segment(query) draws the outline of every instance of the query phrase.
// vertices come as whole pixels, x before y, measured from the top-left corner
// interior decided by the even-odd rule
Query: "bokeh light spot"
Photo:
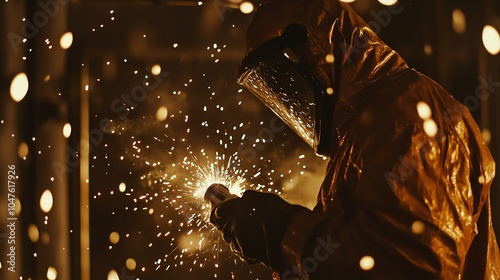
[[[452,13],[452,26],[454,30],[457,34],[461,34],[465,33],[466,29],[466,19],[465,15],[462,10],[458,9],[454,9]]]
[[[373,258],[374,257],[369,256],[365,256],[360,259],[359,265],[361,269],[367,271],[367,270],[371,270],[374,266],[375,262]]]
[[[490,142],[492,137],[491,132],[488,128],[482,130],[482,135],[484,140],[488,145]]]
[[[414,234],[420,234],[424,232],[425,226],[423,222],[421,221],[416,221],[412,223],[411,229]]]
[[[41,239],[40,237],[42,243],[46,245],[50,243],[50,237],[48,233],[47,232],[43,232],[41,235]]]
[[[131,258],[128,258],[126,261],[126,265],[127,269],[133,271],[131,270],[135,270],[136,266],[136,262],[135,259]]]
[[[478,178],[478,182],[481,184],[484,184],[485,182],[485,177],[482,175],[481,174]]]
[[[240,11],[244,14],[251,14],[249,13],[253,12],[254,8],[253,4],[251,2],[245,1],[240,4]]]
[[[53,267],[48,267],[47,271],[47,275],[46,275],[48,280],[55,280],[57,277],[57,270]]]
[[[65,138],[69,138],[71,134],[71,125],[70,123],[66,123],[63,128],[63,135]]]
[[[417,106],[417,111],[420,118],[424,120],[425,120],[429,119],[432,115],[432,113],[431,109],[427,103],[423,102],[418,102],[416,108]]]
[[[424,47],[424,52],[427,56],[431,56],[433,53],[433,48],[431,44],[425,44]]]
[[[386,6],[391,6],[395,5],[398,1],[399,0],[378,0],[380,3]]]
[[[40,207],[43,212],[48,213],[51,209],[53,205],[53,197],[51,191],[47,189],[47,190],[44,191],[40,199]]]
[[[326,62],[329,63],[334,63],[334,55],[332,54],[327,54],[325,58]]]
[[[161,72],[161,66],[158,64],[154,64],[156,65],[153,65],[151,69],[151,73],[154,75],[159,75]]]
[[[487,25],[483,28],[482,37],[483,43],[486,49],[489,53],[493,55],[497,55],[500,51],[500,35],[496,29],[492,26],[491,25]]]
[[[38,242],[40,236],[39,231],[36,225],[34,224],[30,224],[28,228],[28,235],[30,240],[34,243]]]
[[[21,203],[20,199],[17,197],[16,196],[15,203],[15,208],[16,206],[15,213],[16,215],[20,215],[21,213],[22,206]]]
[[[25,158],[28,154],[29,151],[28,146],[26,142],[21,142],[18,147],[18,154],[20,158]]]
[[[110,270],[108,273],[107,278],[107,280],[120,280],[118,273],[114,270]]]
[[[423,127],[425,132],[428,136],[433,137],[437,134],[438,130],[436,123],[432,119],[428,119],[424,121]]]
[[[116,244],[118,243],[120,239],[120,235],[116,232],[112,232],[112,234],[111,232],[109,236],[109,240],[112,244]]]
[[[124,191],[125,193],[126,188],[126,184],[123,182],[122,181],[119,185],[119,191],[123,193]]]
[[[73,42],[73,36],[72,32],[67,32],[63,34],[60,39],[60,44],[61,48],[65,50],[71,47],[71,46]]]
[[[28,91],[29,85],[28,76],[23,72],[16,75],[11,82],[10,91],[11,98],[16,102],[20,102],[26,95]]]
[[[159,121],[163,121],[167,119],[168,115],[168,111],[167,107],[163,106],[162,106],[158,108],[156,112],[156,119]]]

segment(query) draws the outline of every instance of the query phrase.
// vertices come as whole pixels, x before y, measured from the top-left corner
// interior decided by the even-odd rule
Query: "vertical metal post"
[[[34,26],[30,40],[31,54],[27,63],[31,73],[34,117],[31,121],[34,125],[33,138],[35,136],[33,153],[34,157],[34,173],[30,175],[35,178],[34,185],[30,186],[35,203],[32,209],[40,237],[36,244],[35,258],[36,272],[35,278],[70,279],[70,244],[68,172],[68,141],[63,134],[63,128],[68,119],[68,113],[66,99],[62,96],[67,94],[65,89],[66,71],[66,51],[59,44],[60,38],[67,31],[67,20],[68,2],[58,1],[29,1],[29,11],[26,18],[26,22]]]
[[[81,71],[81,114],[80,129],[81,133],[80,138],[80,240],[81,246],[80,250],[81,274],[81,280],[90,280],[90,255],[89,206],[89,159],[90,155],[89,126],[89,67],[88,62],[84,61]]]

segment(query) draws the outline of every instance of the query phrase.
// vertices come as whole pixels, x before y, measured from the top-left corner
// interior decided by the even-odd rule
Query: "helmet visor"
[[[292,59],[285,53],[280,53],[268,56],[244,70],[237,82],[249,90],[277,115],[308,144],[312,147],[316,149],[317,142],[315,134],[315,91],[310,82],[300,70],[300,64]]]

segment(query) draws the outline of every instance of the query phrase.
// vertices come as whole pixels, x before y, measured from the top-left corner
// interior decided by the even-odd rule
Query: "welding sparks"
[[[67,173],[68,178],[81,176],[82,189],[88,190],[89,203],[81,208],[89,211],[87,228],[80,228],[93,241],[81,252],[94,251],[102,253],[88,261],[99,271],[105,268],[109,278],[128,278],[134,275],[149,279],[172,278],[187,271],[195,273],[182,278],[261,279],[268,270],[246,267],[232,252],[220,233],[209,221],[211,206],[204,201],[204,194],[210,185],[217,183],[227,186],[232,194],[241,195],[247,189],[281,194],[283,183],[304,174],[305,162],[314,158],[303,155],[292,142],[298,140],[280,123],[276,123],[276,117],[234,82],[230,82],[227,70],[233,71],[233,54],[236,50],[232,40],[210,41],[197,52],[205,57],[188,66],[193,42],[175,34],[164,35],[163,47],[173,55],[157,57],[148,64],[143,59],[155,51],[149,51],[159,37],[156,31],[158,21],[154,20],[152,25],[133,28],[124,39],[131,41],[126,52],[104,52],[95,59],[77,64],[82,70],[81,90],[87,104],[82,103],[80,109],[89,115],[81,120],[89,121],[87,129],[80,129],[79,116],[72,111],[63,113],[76,121],[67,123],[62,131],[67,142],[61,145],[57,137],[42,134],[36,138],[29,133],[23,138],[15,128],[18,122],[7,119],[0,120],[2,127],[22,161],[57,163],[47,160],[56,151],[67,152],[60,169],[38,175],[45,182],[36,198],[43,215],[39,222],[30,224],[28,231],[30,240],[34,243],[57,245],[53,241],[61,235],[46,232],[47,227],[56,224],[59,211],[66,205],[65,196],[55,192],[61,182],[57,175]],[[125,35],[122,31],[128,24],[126,7],[117,7],[96,13],[92,11],[91,24],[53,38],[43,37],[43,49],[52,48],[56,37],[61,49],[69,49],[96,36],[103,42],[116,34]],[[17,84],[13,80],[15,94],[11,94],[14,101],[19,101],[29,95],[21,77]],[[46,86],[62,78],[42,67],[40,71],[42,80]],[[48,90],[56,96],[64,96],[63,88],[49,86]],[[228,20],[226,31],[239,32],[238,25]],[[88,162],[80,161],[84,144],[88,150]],[[116,259],[117,253],[123,258],[122,265],[101,260]],[[46,278],[56,278],[58,272],[51,269]],[[68,230],[74,237],[79,234],[79,228]],[[20,201],[16,200],[16,212],[21,210]],[[162,273],[160,278],[153,274],[156,270]],[[89,170],[79,175],[82,166]],[[38,253],[33,253],[34,257],[45,257]],[[28,37],[21,40],[27,44]]]
[[[241,175],[237,175],[240,171],[231,168],[231,157],[226,166],[212,163],[209,163],[205,165],[201,165],[198,171],[197,177],[200,179],[197,181],[193,191],[193,195],[195,198],[202,199],[208,187],[214,183],[218,183],[222,184],[228,188],[231,193],[240,196],[242,195],[245,189],[244,187],[245,179]],[[230,173],[232,169],[234,173]]]
[[[314,159],[322,160],[315,157],[312,150],[308,153],[290,144],[290,130],[281,129],[277,130],[276,117],[267,110],[268,115],[259,113],[258,120],[252,120],[247,116],[257,112],[251,111],[246,114],[231,114],[234,109],[247,110],[249,106],[241,106],[253,97],[243,94],[241,87],[215,83],[210,80],[213,76],[205,70],[197,76],[186,76],[173,72],[155,89],[151,86],[144,86],[144,80],[152,84],[162,76],[143,72],[147,67],[139,65],[131,58],[116,58],[106,67],[117,66],[117,70],[130,78],[129,86],[123,86],[126,98],[116,98],[109,101],[114,114],[102,130],[105,136],[103,141],[111,141],[95,147],[92,168],[95,178],[119,171],[127,174],[127,178],[120,178],[112,184],[113,189],[105,191],[94,182],[92,208],[109,207],[107,202],[112,199],[120,205],[112,207],[111,217],[126,217],[131,220],[124,225],[114,225],[107,233],[117,232],[120,238],[107,243],[105,247],[110,254],[120,250],[120,246],[130,247],[144,252],[146,257],[131,253],[125,257],[138,261],[133,272],[137,275],[144,270],[148,275],[157,271],[169,276],[185,272],[194,272],[191,279],[202,269],[205,276],[220,278],[261,279],[263,267],[242,267],[243,263],[232,252],[220,233],[210,222],[211,205],[203,200],[208,187],[214,183],[225,185],[231,193],[240,196],[247,189],[281,194],[285,182],[292,189],[291,185],[300,182],[299,176],[306,175]],[[224,51],[227,45],[211,44],[207,52],[212,64]],[[94,92],[105,92],[105,77],[95,77],[100,82],[91,85]],[[139,85],[148,91],[144,100],[133,90]],[[175,65],[161,61],[154,61],[164,68],[176,69]],[[94,122],[98,125],[104,116],[96,114]],[[103,160],[108,168],[104,171],[94,166],[102,166]],[[181,43],[174,43],[174,48],[181,48]],[[282,145],[286,139],[287,146]]]
[[[173,217],[176,213],[178,218],[164,220],[163,225],[158,225],[159,229],[168,227],[179,233],[170,239],[173,248],[164,255],[155,265],[156,270],[164,269],[166,270],[189,263],[184,260],[188,257],[193,258],[201,264],[205,264],[210,261],[212,254],[217,262],[221,251],[230,254],[228,245],[217,241],[220,235],[211,224],[209,219],[211,208],[204,200],[204,195],[208,187],[214,183],[221,183],[228,187],[231,193],[241,196],[246,188],[252,188],[252,184],[247,184],[245,178],[246,173],[236,168],[238,161],[232,157],[226,159],[225,155],[216,154],[215,161],[209,160],[209,156],[202,149],[202,156],[184,156],[180,162],[165,165],[159,164],[141,178],[153,193],[147,193],[134,198],[135,204],[145,204],[150,206],[142,208],[151,215],[162,213],[160,218]],[[157,233],[157,237],[167,237],[171,235],[171,231]],[[135,151],[139,150],[142,143],[134,141],[132,146]],[[140,211],[141,207],[134,207],[132,211]],[[149,162],[143,158],[144,163]],[[151,163],[146,165],[152,167]],[[120,190],[124,190],[123,186]]]

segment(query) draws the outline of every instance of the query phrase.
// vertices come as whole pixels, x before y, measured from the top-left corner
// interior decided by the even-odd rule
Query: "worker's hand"
[[[306,208],[296,205],[291,205],[275,194],[252,191],[246,191],[241,198],[231,199],[215,207],[212,211],[210,219],[213,224],[221,231],[226,242],[230,243],[232,251],[244,261],[250,263],[261,262],[270,267],[275,268],[279,267],[281,260],[281,242],[292,216],[299,211]]]

